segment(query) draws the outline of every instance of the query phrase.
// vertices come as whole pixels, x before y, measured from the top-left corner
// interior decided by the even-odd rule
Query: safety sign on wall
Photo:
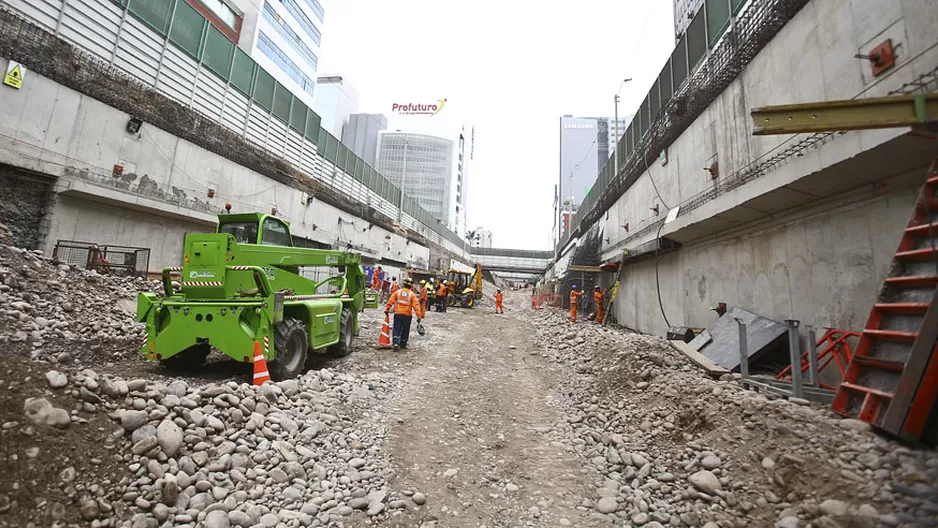
[[[26,67],[17,62],[10,60],[6,72],[4,79],[3,84],[10,86],[17,89],[21,88]]]

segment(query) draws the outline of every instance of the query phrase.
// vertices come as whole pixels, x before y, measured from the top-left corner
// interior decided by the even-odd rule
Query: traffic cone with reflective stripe
[[[253,376],[253,384],[258,386],[268,381],[271,381],[265,357],[264,356],[259,342],[255,341],[254,345]]]
[[[392,346],[390,334],[390,322],[389,315],[386,314],[386,318],[382,328],[378,343],[376,348],[382,349],[391,348]]]

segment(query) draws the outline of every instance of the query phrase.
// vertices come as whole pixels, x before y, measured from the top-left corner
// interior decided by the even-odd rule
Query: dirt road
[[[423,493],[426,497],[425,508],[408,510],[390,519],[389,526],[463,527],[498,526],[590,526],[609,525],[590,518],[583,504],[594,487],[567,445],[552,440],[551,432],[566,416],[552,404],[552,394],[563,389],[561,375],[540,356],[540,351],[533,341],[533,328],[509,315],[495,315],[489,307],[470,310],[451,309],[445,314],[430,313],[425,321],[429,335],[412,338],[410,350],[399,352],[362,352],[355,357],[363,368],[386,369],[407,373],[405,383],[390,400],[388,453],[396,474],[390,483],[395,489]]]

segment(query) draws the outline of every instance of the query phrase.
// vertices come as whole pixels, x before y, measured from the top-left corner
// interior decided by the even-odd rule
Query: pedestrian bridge
[[[553,257],[553,251],[543,251],[493,248],[474,248],[470,250],[473,261],[482,265],[483,270],[506,273],[539,275],[543,274],[549,265]]]

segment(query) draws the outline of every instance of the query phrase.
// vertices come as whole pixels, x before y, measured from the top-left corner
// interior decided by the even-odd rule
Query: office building
[[[612,157],[615,151],[616,133],[621,137],[625,134],[634,116],[630,116],[620,117],[617,127],[614,118],[597,118],[597,136],[598,140],[597,157],[597,167],[600,169],[604,166],[608,159]],[[605,141],[601,140],[605,137]]]
[[[395,131],[379,131],[376,170],[387,178],[396,186],[434,217],[447,225],[453,223],[452,215],[454,196],[451,190],[454,177],[454,169],[457,165],[456,156],[456,144],[451,140],[430,135]]]
[[[492,233],[480,226],[471,232],[470,245],[474,248],[492,248]]]
[[[360,113],[350,115],[341,137],[342,142],[371,167],[376,167],[376,156],[379,132],[387,129],[387,118],[382,114],[368,114]]]
[[[224,21],[237,13],[227,14],[235,4],[243,13],[243,18],[240,22],[239,46],[243,49],[279,83],[306,104],[312,106],[324,22],[324,10],[320,0],[204,0],[204,4]]]
[[[574,210],[582,201],[595,181],[599,172],[613,154],[615,149],[616,131],[615,120],[611,118],[575,117],[567,115],[560,118],[560,167],[559,182],[561,210],[569,210],[572,204]],[[620,137],[625,133],[631,120],[631,116],[619,118],[618,133]]]
[[[471,138],[467,134],[464,126],[458,138],[456,155],[454,157],[454,172],[455,176],[452,183],[453,205],[450,216],[449,226],[458,236],[463,236],[467,230],[467,208],[468,186],[468,175],[471,156]]]
[[[357,90],[341,75],[324,75],[317,78],[316,93],[313,100],[313,109],[321,118],[320,126],[328,131],[337,138],[342,138],[344,129],[348,122],[351,115],[357,112],[359,97]]]
[[[674,22],[675,40],[678,41],[683,36],[694,17],[699,10],[704,5],[704,0],[674,0]]]

